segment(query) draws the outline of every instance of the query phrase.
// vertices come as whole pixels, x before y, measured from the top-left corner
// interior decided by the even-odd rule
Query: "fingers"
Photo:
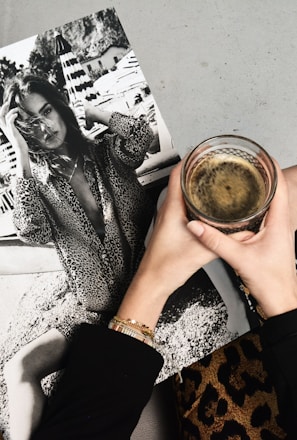
[[[9,103],[4,103],[0,110],[0,127],[4,130],[5,130],[7,126],[11,126],[15,121],[18,116],[18,108],[14,108],[10,110],[8,110],[9,106]]]
[[[3,116],[4,113],[5,115],[8,111],[9,107],[9,103],[7,102],[3,103],[3,104],[0,109],[0,116]]]
[[[283,223],[288,221],[289,217],[289,209],[288,190],[286,181],[284,175],[277,162],[274,161],[276,167],[277,173],[277,179],[278,179],[276,191],[274,197],[272,201],[266,218],[265,225],[270,227],[274,226],[276,227]]]
[[[186,211],[182,195],[180,181],[180,177],[182,162],[179,162],[173,169],[171,172],[168,184],[167,192],[166,197],[163,204],[161,208],[164,210],[165,205],[166,206],[166,210],[170,209],[171,215],[175,215],[178,217],[182,212],[184,216]]]
[[[223,259],[233,267],[237,265],[238,261],[238,257],[243,249],[242,243],[212,227],[199,221],[190,221],[187,226],[190,231],[195,235],[204,246],[214,253],[219,257]],[[243,237],[247,238],[247,235],[243,233]]]
[[[14,123],[19,114],[18,110],[19,109],[15,108],[13,109],[12,109],[7,113],[5,118],[6,122],[6,125],[14,125]]]
[[[8,103],[4,103],[0,109],[0,126],[2,129],[4,125],[5,127],[5,115],[7,114],[8,110]]]
[[[267,215],[265,219],[263,227],[257,235],[246,231],[232,235],[234,236],[224,234],[208,225],[197,221],[190,222],[188,225],[189,230],[197,237],[202,244],[222,258],[235,268],[238,264],[239,258],[243,259],[253,252],[255,257],[259,248],[258,245],[266,243],[268,247],[279,235],[279,230],[280,226],[284,229],[289,230],[289,214],[288,193],[284,177],[279,165],[275,163],[278,175],[278,183],[275,195]],[[256,248],[251,248],[251,244],[256,245]]]
[[[180,199],[181,194],[180,177],[181,170],[182,166],[182,161],[180,161],[173,169],[171,172],[168,185],[168,192],[170,196],[172,199],[176,197],[176,198]]]

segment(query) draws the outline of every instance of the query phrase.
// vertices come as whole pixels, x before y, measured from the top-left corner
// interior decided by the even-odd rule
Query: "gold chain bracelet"
[[[123,322],[120,322],[113,318],[108,324],[108,328],[119,332],[127,335],[147,344],[152,347],[154,347],[154,342],[152,337],[151,336],[144,333],[136,328],[130,326],[130,325]]]
[[[147,326],[133,319],[123,319],[117,316],[114,316],[113,319],[115,322],[124,324],[134,328],[138,330],[143,334],[152,338],[153,340],[154,336],[154,331]]]

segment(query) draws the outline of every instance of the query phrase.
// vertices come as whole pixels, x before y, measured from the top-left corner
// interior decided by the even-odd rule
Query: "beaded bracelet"
[[[131,327],[130,325],[123,322],[118,322],[116,319],[112,318],[108,325],[108,328],[119,332],[127,335],[147,344],[152,347],[154,347],[154,343],[152,337],[135,328]]]
[[[119,317],[117,315],[113,317],[113,319],[115,322],[124,324],[129,326],[135,328],[145,335],[151,337],[153,340],[154,336],[154,331],[147,326],[133,319],[123,319]]]

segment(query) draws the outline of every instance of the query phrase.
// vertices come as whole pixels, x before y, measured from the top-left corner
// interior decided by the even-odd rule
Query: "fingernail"
[[[189,229],[194,233],[196,234],[194,235],[201,236],[203,234],[205,229],[204,229],[203,225],[199,222],[195,221],[192,221],[188,223],[188,225]]]

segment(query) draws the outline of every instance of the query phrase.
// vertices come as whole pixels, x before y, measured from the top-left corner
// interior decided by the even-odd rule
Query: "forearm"
[[[138,273],[134,278],[127,292],[117,313],[122,319],[133,319],[145,325],[151,329],[154,330],[164,306],[169,296],[173,292],[168,289],[166,284],[163,284],[155,275]]]
[[[266,318],[273,318],[279,315],[289,312],[297,307],[297,287],[295,286],[287,290],[286,295],[278,295],[278,291],[283,291],[287,288],[280,285],[274,289],[272,286],[270,290],[268,287],[269,295],[258,300],[258,302]],[[265,281],[264,284],[265,287]]]
[[[82,324],[78,329],[74,336],[68,353],[66,369],[54,395],[51,403],[45,411],[44,422],[33,436],[32,440],[48,440],[67,437],[76,440],[84,438],[114,438],[129,439],[138,421],[141,412],[150,397],[152,389],[163,363],[161,355],[152,348],[129,337],[96,325]]]
[[[297,369],[297,308],[286,313],[268,319],[260,329],[260,333],[263,349],[263,354],[265,366],[272,376],[277,392],[280,406],[292,407],[296,421],[297,409],[297,377],[296,373]]]
[[[144,118],[134,118],[130,116],[123,115],[114,111],[109,122],[109,128],[113,133],[118,135],[117,139],[114,144],[114,154],[123,162],[130,167],[135,169],[142,164],[146,153],[149,149],[154,137],[153,131],[150,126],[145,120]]]
[[[165,304],[171,294],[184,284],[188,279],[202,267],[215,258],[215,254],[205,248],[187,228],[188,221],[184,205],[181,205],[180,174],[181,163],[173,171],[170,178],[166,198],[159,210],[154,224],[154,228],[145,252],[136,274],[125,296],[119,309],[118,314],[124,319],[130,318],[139,321],[153,329],[157,322]]]
[[[29,156],[28,152],[19,152],[16,156],[16,165],[16,176],[21,178],[28,179],[32,177],[31,165],[30,164]]]
[[[52,235],[50,223],[44,207],[41,201],[38,189],[33,178],[30,178],[17,178],[13,189],[14,195],[14,200],[15,204],[13,214],[13,221],[18,235],[21,240],[32,243],[43,244],[47,243],[52,240]]]
[[[92,122],[97,122],[105,125],[108,126],[112,113],[108,111],[102,110],[97,107],[92,107],[88,114],[88,119]]]

